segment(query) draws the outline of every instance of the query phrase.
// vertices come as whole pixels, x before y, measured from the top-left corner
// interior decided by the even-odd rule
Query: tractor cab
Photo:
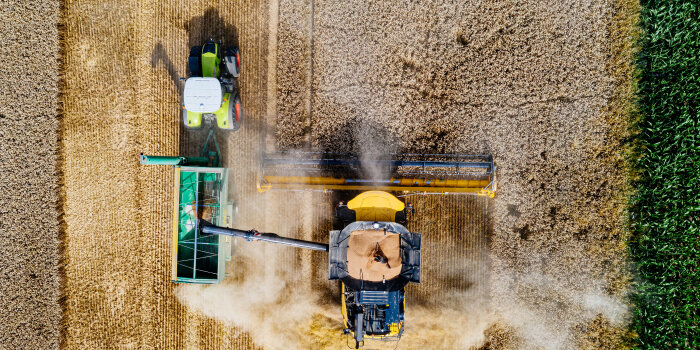
[[[241,106],[237,83],[234,79],[238,77],[240,70],[240,55],[237,48],[224,48],[221,41],[217,43],[211,40],[202,46],[195,46],[191,48],[188,63],[189,76],[185,83],[182,106],[183,114],[183,121],[188,128],[197,128],[201,127],[203,120],[215,121],[219,128],[231,130],[237,130],[240,126]]]

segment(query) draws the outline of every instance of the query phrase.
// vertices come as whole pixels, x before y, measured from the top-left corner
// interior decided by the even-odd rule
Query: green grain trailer
[[[225,277],[225,267],[231,256],[231,238],[214,235],[200,235],[199,223],[200,219],[225,227],[231,227],[233,206],[228,201],[228,169],[220,167],[221,155],[212,129],[200,157],[164,156],[140,156],[140,164],[172,165],[174,172],[174,189],[172,235],[172,281],[179,283],[213,284],[221,282]],[[214,151],[207,150],[210,141],[216,146]]]

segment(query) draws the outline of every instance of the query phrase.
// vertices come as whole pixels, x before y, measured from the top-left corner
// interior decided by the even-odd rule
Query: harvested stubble
[[[8,1],[0,5],[0,58],[0,143],[2,147],[0,154],[0,244],[0,316],[2,323],[0,330],[0,349],[57,349],[60,343],[61,308],[60,304],[59,233],[58,154],[58,132],[59,38],[58,33],[59,1]]]
[[[238,161],[240,154],[254,154],[250,140],[265,109],[265,52],[267,48],[267,4],[258,2],[245,3],[192,1],[67,1],[64,8],[66,52],[63,135],[64,139],[65,207],[66,231],[65,344],[67,348],[151,348],[250,349],[251,337],[237,329],[187,308],[176,300],[170,277],[170,236],[172,212],[172,172],[170,167],[139,166],[138,153],[169,155],[196,155],[200,150],[199,137],[181,133],[180,87],[178,78],[186,75],[188,48],[210,38],[222,38],[229,43],[237,41],[242,48],[242,98],[245,102],[245,126],[235,136],[219,138],[224,155]],[[251,178],[253,172],[245,160],[233,167],[232,182],[245,181],[251,191],[255,191]]]

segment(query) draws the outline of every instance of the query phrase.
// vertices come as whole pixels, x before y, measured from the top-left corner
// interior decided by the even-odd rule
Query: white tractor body
[[[187,111],[198,113],[215,113],[221,106],[223,98],[223,89],[218,79],[207,77],[193,77],[186,80],[183,94],[184,106]]]

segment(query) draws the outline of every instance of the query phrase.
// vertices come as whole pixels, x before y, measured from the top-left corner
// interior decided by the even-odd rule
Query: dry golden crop
[[[630,82],[630,43],[637,4],[604,0],[585,3],[571,0],[557,3],[492,1],[451,2],[274,0],[245,2],[93,0],[63,2],[62,121],[58,125],[58,4],[50,1],[0,8],[3,18],[23,18],[0,27],[3,55],[30,69],[10,71],[3,62],[0,131],[5,146],[0,171],[12,173],[2,185],[2,242],[7,254],[0,254],[9,285],[0,312],[12,312],[12,325],[0,334],[0,344],[22,347],[41,339],[40,347],[95,348],[113,347],[164,348],[338,347],[344,343],[337,285],[328,283],[324,254],[241,243],[230,269],[231,279],[216,287],[176,286],[170,282],[171,169],[138,165],[138,154],[191,155],[199,152],[204,132],[180,129],[180,77],[185,76],[188,48],[212,37],[239,45],[242,57],[241,93],[244,112],[243,128],[232,134],[217,131],[226,167],[231,168],[231,197],[239,208],[235,225],[320,241],[326,239],[335,197],[323,193],[257,194],[254,186],[260,148],[309,148],[318,150],[366,152],[452,152],[493,154],[499,168],[498,194],[494,200],[469,197],[412,197],[417,211],[408,227],[425,235],[425,283],[408,289],[406,334],[399,346],[445,348],[488,345],[492,348],[617,346],[626,325],[625,297],[628,287],[622,216],[626,191],[624,157]],[[62,177],[64,289],[58,289],[58,172]],[[63,319],[57,298],[63,294]],[[22,324],[32,331],[20,333]]]
[[[59,111],[58,91],[59,85],[59,41],[57,24],[59,20],[59,1],[28,2],[24,1],[8,1],[0,5],[0,57],[0,171],[0,290],[0,318],[3,324],[0,328],[0,348],[57,348],[61,338],[61,283],[59,266],[60,224],[58,135]]]

